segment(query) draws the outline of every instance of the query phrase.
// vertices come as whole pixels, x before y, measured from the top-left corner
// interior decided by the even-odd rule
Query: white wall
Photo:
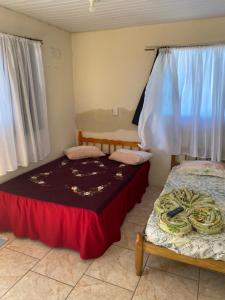
[[[159,45],[196,44],[225,41],[225,18],[211,18],[213,19],[198,20],[172,23],[102,31],[82,33],[74,33],[72,37],[73,56],[74,87],[77,127],[95,136],[113,137],[117,137],[125,139],[137,139],[137,128],[131,125],[132,117],[143,88],[148,78],[150,69],[154,56],[154,52],[148,52],[144,51],[146,46]],[[170,158],[165,153],[153,150],[154,154],[150,176],[151,183],[155,185],[163,185],[167,177],[170,167]],[[112,116],[112,110],[113,106],[120,107],[120,114],[117,118]]]
[[[5,176],[0,176],[0,182],[2,182],[16,176],[21,173],[60,156],[64,148],[70,145],[74,144],[75,136],[74,107],[72,71],[71,35],[69,33],[26,16],[0,7],[0,32],[25,36],[44,40],[43,41],[43,55],[47,94],[48,115],[51,144],[51,153],[45,160],[37,164],[32,164],[27,168],[21,168],[14,172],[10,172]]]

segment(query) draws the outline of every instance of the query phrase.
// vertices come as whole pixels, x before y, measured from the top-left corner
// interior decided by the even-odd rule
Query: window
[[[50,150],[47,117],[47,110],[41,47],[41,43],[0,33],[0,142],[1,146],[0,151],[0,175],[4,175],[8,171],[12,171],[18,168],[18,166],[27,166],[31,162],[36,162],[47,156]]]
[[[144,104],[139,123],[139,133],[143,147],[154,147],[166,151],[170,154],[186,154],[195,157],[209,158],[220,161],[221,159],[225,159],[225,53],[225,46],[220,45],[216,46],[166,49],[161,49],[157,58],[146,89]]]

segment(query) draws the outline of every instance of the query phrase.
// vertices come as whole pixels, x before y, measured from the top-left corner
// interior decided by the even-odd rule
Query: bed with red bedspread
[[[28,237],[34,240],[39,240],[50,246],[70,248],[80,252],[81,258],[86,259],[100,257],[113,242],[120,240],[120,227],[127,213],[136,203],[140,202],[148,183],[149,162],[136,166],[125,165],[111,160],[107,156],[99,158],[91,158],[70,161],[65,156],[58,159],[0,185],[0,231],[11,231],[18,237]]]

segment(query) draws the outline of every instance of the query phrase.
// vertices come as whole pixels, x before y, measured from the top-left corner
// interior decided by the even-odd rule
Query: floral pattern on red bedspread
[[[104,157],[75,160],[68,160],[65,156],[38,168],[0,185],[0,190],[13,194],[27,197],[43,201],[47,201],[74,207],[89,209],[98,212],[102,211],[113,198],[135,175],[142,166],[132,166],[119,163],[108,159],[108,155]]]

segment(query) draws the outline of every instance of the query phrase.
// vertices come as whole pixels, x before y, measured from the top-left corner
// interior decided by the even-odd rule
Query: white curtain
[[[165,151],[169,154],[186,154],[194,157],[211,158],[211,160],[218,161],[225,159],[225,45],[214,46],[183,48],[161,49],[155,64],[146,89],[144,104],[140,117],[138,130],[141,141],[142,148],[157,148]]]
[[[47,117],[47,113],[46,98],[42,58],[41,47],[41,43],[4,34],[0,34],[0,175],[4,175],[8,171],[12,171],[18,168],[18,166],[27,166],[31,162],[36,162],[42,159],[48,155],[50,151]]]

